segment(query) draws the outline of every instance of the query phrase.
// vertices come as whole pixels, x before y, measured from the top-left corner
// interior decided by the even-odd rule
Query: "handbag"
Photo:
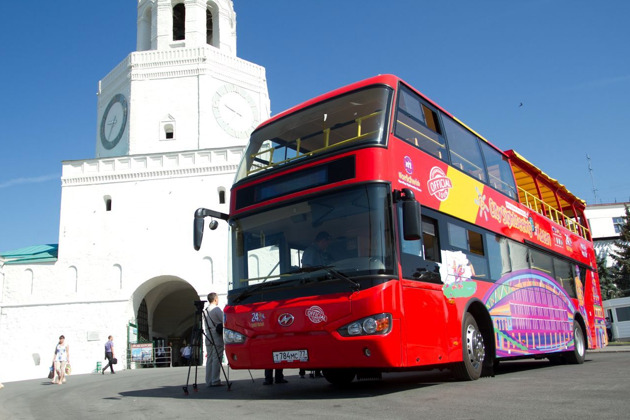
[[[72,368],[71,367],[70,363],[67,363],[65,367],[65,374],[67,375],[71,375]]]
[[[112,358],[112,362],[110,363],[114,364],[117,364],[118,361],[117,358]]]
[[[50,367],[48,375],[48,379],[53,379],[55,375],[54,366],[54,364]]]

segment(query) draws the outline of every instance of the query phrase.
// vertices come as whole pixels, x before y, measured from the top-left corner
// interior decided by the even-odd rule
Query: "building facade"
[[[182,342],[189,339],[195,316],[194,301],[203,300],[212,290],[224,297],[227,292],[228,256],[226,223],[208,234],[200,251],[192,250],[192,219],[196,208],[205,207],[228,213],[229,191],[246,142],[253,128],[271,114],[264,68],[236,56],[236,16],[231,0],[138,0],[137,51],[131,53],[98,83],[95,159],[62,162],[62,187],[58,246],[19,250],[0,257],[0,382],[41,377],[46,374],[59,335],[65,334],[74,373],[90,373],[103,358],[103,346],[109,335],[113,335],[119,367],[125,368],[128,341],[142,340],[172,343],[175,362]]]

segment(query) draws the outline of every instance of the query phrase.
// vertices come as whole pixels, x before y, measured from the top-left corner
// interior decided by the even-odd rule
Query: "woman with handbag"
[[[65,372],[66,364],[69,363],[69,345],[65,344],[65,339],[64,335],[59,336],[59,341],[55,348],[55,353],[53,358],[53,362],[54,370],[57,376],[52,382],[60,385],[65,382]]]
[[[110,335],[105,345],[105,357],[108,361],[108,364],[101,370],[103,375],[108,367],[111,369],[111,374],[115,374],[113,367],[113,365],[117,363],[117,360],[114,355],[114,351],[113,336]]]

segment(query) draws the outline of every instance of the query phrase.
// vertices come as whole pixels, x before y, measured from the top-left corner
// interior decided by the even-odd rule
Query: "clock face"
[[[248,138],[255,127],[257,122],[257,111],[256,104],[245,90],[233,85],[227,84],[221,87],[215,92],[212,105],[215,118],[220,127],[227,133],[232,136],[238,138]]]
[[[128,109],[127,101],[124,95],[120,94],[116,94],[109,102],[102,116],[100,127],[100,139],[102,144],[105,149],[110,150],[114,148],[119,142],[125,130],[127,121]]]

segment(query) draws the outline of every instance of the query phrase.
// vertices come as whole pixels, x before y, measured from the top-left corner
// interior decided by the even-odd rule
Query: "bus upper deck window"
[[[400,87],[396,120],[395,135],[400,138],[418,147],[424,151],[444,161],[447,159],[445,142],[443,138],[437,113],[424,102],[419,95],[415,94],[405,87]]]

